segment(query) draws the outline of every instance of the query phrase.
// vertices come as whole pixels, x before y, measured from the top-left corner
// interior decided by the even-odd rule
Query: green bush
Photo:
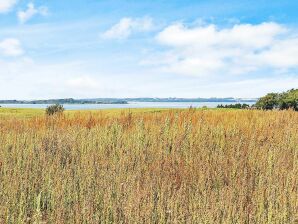
[[[282,92],[279,102],[279,108],[282,109],[290,109],[290,108],[296,111],[298,111],[298,89],[293,89],[283,93]]]
[[[225,105],[221,104],[216,107],[219,108],[226,108],[241,109],[248,109],[250,106],[249,105],[244,103],[245,104],[237,103],[235,104]]]
[[[55,115],[60,115],[64,112],[64,108],[63,105],[57,104],[49,106],[46,109],[46,115],[50,116]]]
[[[267,110],[271,110],[277,108],[278,108],[279,104],[279,94],[277,93],[270,93],[266,95],[265,96],[260,98],[257,102],[255,106],[259,109]]]
[[[296,111],[298,111],[298,89],[291,89],[291,90],[281,93],[270,93],[265,96],[260,98],[257,102],[255,106],[259,109],[267,110],[278,109],[282,110],[287,109],[292,109]]]

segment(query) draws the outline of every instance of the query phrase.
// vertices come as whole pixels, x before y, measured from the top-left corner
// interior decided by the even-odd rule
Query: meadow
[[[43,110],[0,109],[0,223],[231,223],[298,223],[298,113],[293,111],[228,110],[227,109],[203,110],[190,109],[184,110],[115,110],[105,111],[65,112],[63,116],[46,117]]]

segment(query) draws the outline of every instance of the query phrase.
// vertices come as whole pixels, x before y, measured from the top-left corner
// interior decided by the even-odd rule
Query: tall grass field
[[[17,116],[9,115],[8,111],[0,113],[0,223],[172,223],[298,223],[298,113],[293,111],[216,110],[189,110],[152,110],[134,111],[68,112],[61,116],[46,117],[41,111],[34,112],[26,110],[26,116],[16,112]]]

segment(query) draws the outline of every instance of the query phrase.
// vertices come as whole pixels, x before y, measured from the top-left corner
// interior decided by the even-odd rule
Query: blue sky
[[[0,0],[0,99],[32,99],[72,97],[77,98],[112,97],[257,97],[272,91],[282,91],[292,88],[298,88],[298,2],[293,0],[285,1],[275,1],[261,0],[257,1],[211,0],[207,1],[181,0],[145,0],[141,1],[125,0],[77,0],[67,1],[53,0],[49,1],[7,0]]]

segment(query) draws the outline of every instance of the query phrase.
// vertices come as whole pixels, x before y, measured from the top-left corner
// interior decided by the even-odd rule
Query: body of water
[[[217,105],[221,104],[225,105],[230,104],[235,104],[235,102],[130,102],[127,104],[67,104],[63,105],[66,110],[86,110],[105,109],[138,108],[188,108],[191,106],[196,108],[200,108],[206,106],[209,108],[216,108]],[[50,104],[0,104],[1,107],[6,108],[32,108],[45,109]],[[251,105],[255,103],[256,102],[244,102],[247,104]]]

